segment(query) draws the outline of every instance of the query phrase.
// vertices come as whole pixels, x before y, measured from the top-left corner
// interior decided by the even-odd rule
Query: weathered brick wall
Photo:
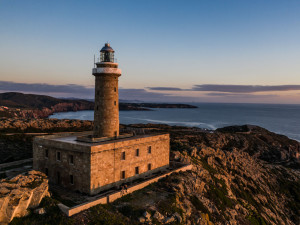
[[[168,133],[162,135],[150,136],[130,139],[108,144],[99,145],[92,148],[91,165],[91,194],[95,194],[99,192],[110,188],[113,186],[139,178],[161,170],[169,165],[169,147],[170,142]],[[135,175],[135,168],[139,166],[139,175]],[[121,175],[121,171],[125,171],[125,179],[122,179]],[[122,152],[125,152],[125,160],[122,159]],[[139,156],[136,156],[136,149],[139,149]],[[151,164],[151,170],[148,172],[148,164]],[[148,153],[148,149],[151,145],[151,154]]]

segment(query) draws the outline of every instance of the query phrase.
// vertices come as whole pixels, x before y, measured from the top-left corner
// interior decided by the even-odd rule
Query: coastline
[[[259,126],[276,133],[287,136],[292,139],[300,142],[300,134],[299,130],[300,124],[300,115],[298,115],[298,110],[300,110],[300,106],[294,105],[288,109],[280,107],[282,105],[274,105],[265,107],[262,105],[256,106],[255,104],[247,105],[241,104],[228,105],[224,108],[222,104],[213,104],[197,104],[198,108],[194,109],[155,109],[151,111],[120,111],[120,123],[125,124],[134,124],[138,123],[142,124],[146,124],[150,123],[155,124],[166,124],[176,126],[196,127],[208,130],[216,130],[216,129],[228,126],[250,124]],[[79,112],[56,113],[48,118],[70,119],[93,120],[93,111],[81,111]]]

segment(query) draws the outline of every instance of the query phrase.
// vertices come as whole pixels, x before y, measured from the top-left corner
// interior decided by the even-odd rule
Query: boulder
[[[166,224],[171,223],[175,221],[175,219],[172,215],[172,217],[169,217],[165,218],[164,223]]]
[[[151,216],[152,215],[148,212],[146,210],[143,214],[143,216],[147,219],[145,220],[150,220]]]
[[[145,222],[145,218],[143,217],[139,217],[138,219],[139,223],[144,223]]]
[[[41,215],[45,214],[46,212],[44,208],[38,208],[34,210],[34,213]]]
[[[180,224],[182,222],[182,218],[178,212],[174,213],[173,215]]]
[[[1,180],[0,187],[0,224],[6,224],[10,222],[14,217],[22,217],[28,215],[28,209],[37,207],[45,196],[49,196],[48,187],[48,181],[47,177],[43,173],[35,171],[31,171],[26,175],[19,175],[9,180],[5,179]]]
[[[156,210],[153,216],[153,218],[157,219],[159,222],[163,221],[165,218],[162,214],[157,211]]]

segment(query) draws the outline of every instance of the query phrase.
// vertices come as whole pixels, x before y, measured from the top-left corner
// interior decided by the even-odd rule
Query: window
[[[70,184],[74,185],[72,184],[74,184],[74,179],[73,175],[70,175]]]
[[[139,156],[139,149],[136,149],[136,156]]]
[[[73,155],[69,155],[69,164],[74,164],[74,156]]]
[[[57,155],[56,159],[57,157],[57,161],[61,161],[61,153],[59,152],[58,151],[56,157]]]
[[[148,170],[151,170],[151,164],[148,164]]]
[[[151,154],[151,146],[149,146],[148,149],[148,154]]]
[[[116,101],[114,101],[114,105],[116,106]]]
[[[45,151],[45,158],[48,158],[49,153],[47,148]]]
[[[125,176],[125,171],[121,171],[121,179],[125,179],[126,175]]]
[[[115,131],[114,134],[115,137],[117,137],[117,131]]]
[[[126,157],[125,152],[122,152],[121,159],[124,160],[125,160]]]
[[[139,167],[135,167],[135,173],[136,175],[139,174]]]
[[[48,168],[45,168],[45,173],[47,177],[48,175]]]
[[[98,110],[98,106],[96,106],[96,110]]]
[[[117,88],[116,90],[116,86],[114,89],[114,92],[116,92]]]

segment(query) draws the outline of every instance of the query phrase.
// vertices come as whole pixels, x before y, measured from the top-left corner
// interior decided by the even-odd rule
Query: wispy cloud
[[[0,91],[4,92],[5,91],[27,92],[42,93],[69,93],[67,94],[75,93],[79,94],[90,95],[94,93],[94,88],[92,88],[80,85],[73,84],[59,85],[54,85],[42,83],[30,83],[32,84],[24,83],[19,83],[4,81],[0,81]]]
[[[214,92],[233,93],[250,93],[261,92],[282,91],[291,91],[300,90],[300,85],[275,85],[271,86],[263,85],[232,85],[212,84],[205,84],[201,85],[194,85],[192,88],[188,89],[184,89],[176,87],[148,87],[149,90],[158,91],[189,91],[210,92]]]
[[[278,95],[272,94],[264,94],[258,95],[260,94],[243,93],[232,93],[216,92],[208,92],[210,93],[205,93],[205,96],[219,97],[223,97],[240,98],[257,98],[261,97],[265,98],[267,97],[269,98],[278,97]]]
[[[300,90],[300,85],[278,85],[274,86],[254,85],[220,85],[208,84],[205,84],[201,85],[196,85],[190,90],[197,91],[208,91],[217,92],[238,93],[250,93],[261,92],[280,91],[285,91]]]
[[[185,90],[180,88],[174,87],[148,87],[146,88],[150,90],[161,91],[182,91]]]
[[[127,89],[121,88],[120,87],[119,92],[120,99],[127,99],[138,100],[145,99],[153,101],[158,100],[167,99],[165,98],[170,97],[170,94],[160,93],[159,93],[148,91],[144,89]]]

